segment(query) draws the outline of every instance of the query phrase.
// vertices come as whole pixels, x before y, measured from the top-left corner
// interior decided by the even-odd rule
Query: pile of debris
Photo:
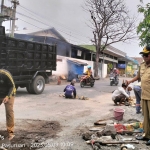
[[[111,120],[100,120],[96,122],[95,122],[93,127],[90,128],[89,131],[83,134],[82,133],[82,137],[86,142],[86,143],[91,145],[93,149],[94,150],[106,149],[103,147],[106,146],[113,146],[115,150],[118,146],[119,144],[120,150],[134,149],[136,144],[139,144],[139,140],[138,142],[135,138],[135,136],[142,134],[141,135],[143,134],[143,123],[138,121],[133,123],[126,124],[122,124],[116,123]]]
[[[134,98],[129,98],[128,101],[123,102],[120,104],[119,105],[132,106],[133,108],[136,104],[136,99]],[[116,104],[115,103],[115,105],[116,105]],[[118,104],[117,103],[117,105],[118,105]]]
[[[85,96],[79,96],[77,95],[75,99],[84,100],[89,100],[89,98]],[[65,97],[65,95],[63,94],[59,94],[59,97]]]

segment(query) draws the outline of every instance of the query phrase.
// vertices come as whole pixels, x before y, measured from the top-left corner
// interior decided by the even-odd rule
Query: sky
[[[14,31],[17,33],[27,33],[49,28],[53,27],[72,44],[91,44],[90,40],[94,37],[93,36],[92,31],[90,27],[90,14],[86,11],[85,10],[85,0],[31,0],[19,0],[20,5],[17,6],[16,21],[16,26],[18,27],[18,31]],[[127,53],[128,56],[133,57],[140,57],[139,53],[143,48],[139,46],[139,41],[136,39],[133,40],[126,43],[117,43],[113,45],[116,48]],[[126,6],[128,7],[131,16],[133,15],[138,16],[137,20],[138,18],[137,25],[140,20],[142,20],[142,16],[138,14],[137,9],[137,5],[140,4],[139,0],[125,0]],[[9,30],[10,26],[10,21],[6,21],[2,24],[5,26],[6,30]],[[10,7],[12,6],[10,0],[3,0],[5,1],[5,5]],[[148,0],[144,0],[144,3],[148,3]],[[27,30],[22,30],[25,29]]]

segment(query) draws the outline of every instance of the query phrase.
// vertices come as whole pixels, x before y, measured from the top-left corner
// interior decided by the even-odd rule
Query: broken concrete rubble
[[[98,120],[98,121],[94,123],[94,127],[92,127],[88,130],[91,131],[92,131],[90,135],[90,132],[83,134],[82,138],[86,141],[87,144],[91,144],[93,149],[93,150],[98,149],[96,150],[102,149],[102,146],[106,145],[108,146],[113,145],[124,144],[124,146],[120,148],[123,150],[124,150],[124,148],[128,149],[129,147],[132,148],[136,146],[132,145],[133,144],[139,144],[139,140],[138,142],[135,138],[135,135],[138,133],[143,133],[143,130],[140,130],[144,127],[143,126],[142,122],[135,122],[123,124],[115,123],[111,120],[112,121],[102,120]],[[88,135],[88,139],[87,136],[85,139],[85,135]],[[105,123],[108,122],[110,123]],[[128,134],[129,133],[131,134]]]

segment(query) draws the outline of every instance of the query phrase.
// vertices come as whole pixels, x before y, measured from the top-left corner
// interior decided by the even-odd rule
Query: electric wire
[[[42,15],[36,13],[31,10],[26,8],[22,5],[19,5],[19,7],[23,8],[25,10],[29,13],[30,11],[30,14],[34,15],[33,14],[35,15],[33,16],[40,17],[40,19],[43,18],[41,19],[46,19],[47,20],[44,16],[40,16]],[[53,22],[54,22],[59,25],[60,24],[61,28],[62,27],[70,31],[69,27],[65,26],[62,24],[61,25],[60,23],[53,20],[52,18],[50,19],[54,21]],[[72,31],[70,32],[74,32],[72,33],[83,37],[84,36],[80,34],[82,33],[78,33],[78,31],[74,31],[76,32]],[[88,38],[89,40],[89,37],[85,37]]]
[[[70,33],[68,33],[58,28],[56,28],[57,30],[69,36],[70,37],[77,39],[78,39],[78,42],[76,40],[76,44],[77,42],[78,44],[80,40],[80,44],[82,42],[84,43],[82,44],[87,44],[88,43],[86,40],[86,42],[82,40],[81,41],[77,36],[76,38],[73,34],[72,36],[71,33],[75,34],[75,33],[74,33],[71,31],[69,31]],[[39,17],[40,15],[41,18],[39,19],[43,18],[41,19],[46,18],[42,16],[27,8],[22,5],[19,4],[18,6],[24,9],[26,9],[24,10],[33,15],[34,13],[34,16]],[[50,27],[54,27],[49,25],[48,24],[44,23],[43,22],[29,16],[23,14],[17,11],[15,12],[25,17],[27,17],[38,22],[43,24],[44,25]],[[81,36],[83,39],[83,35],[79,34],[76,32],[76,34],[77,35]],[[91,38],[89,37],[84,37],[84,38],[88,39],[89,42]],[[75,41],[75,40],[70,39],[72,40],[70,41]],[[11,0],[7,0],[10,2],[11,2]],[[34,24],[29,24],[32,25]],[[35,24],[34,26],[36,27]]]
[[[35,24],[32,24],[20,18],[19,17],[20,20],[34,26],[37,28],[44,30],[43,31],[43,33],[45,29],[34,25]],[[71,41],[73,41],[77,43],[79,42],[71,39]],[[71,43],[69,42],[68,42],[60,41],[66,43]],[[83,42],[83,44],[84,44],[84,43]],[[74,45],[74,44],[73,43],[73,45]]]
[[[47,24],[43,23],[43,22],[36,19],[23,14],[17,11],[16,12],[16,13],[23,16],[31,19],[37,21],[37,22],[49,27],[53,27],[51,26],[50,26]],[[77,39],[77,37],[71,35],[59,29],[56,29],[59,31],[63,33],[76,39]],[[84,43],[88,43],[84,41],[79,39],[79,37],[78,39]],[[31,25],[33,25],[32,23]],[[41,29],[43,29],[42,27]],[[35,25],[34,24],[34,26],[35,26]],[[37,27],[37,26],[36,25],[36,27]],[[73,40],[72,39],[72,41],[73,41]],[[76,42],[77,42],[77,41],[76,40]]]

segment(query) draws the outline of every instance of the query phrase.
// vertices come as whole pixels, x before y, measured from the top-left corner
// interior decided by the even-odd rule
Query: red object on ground
[[[127,129],[126,128],[123,124],[115,124],[114,126],[116,130],[116,132],[121,132]]]
[[[57,84],[58,85],[62,84],[61,83],[60,77],[58,77]]]

